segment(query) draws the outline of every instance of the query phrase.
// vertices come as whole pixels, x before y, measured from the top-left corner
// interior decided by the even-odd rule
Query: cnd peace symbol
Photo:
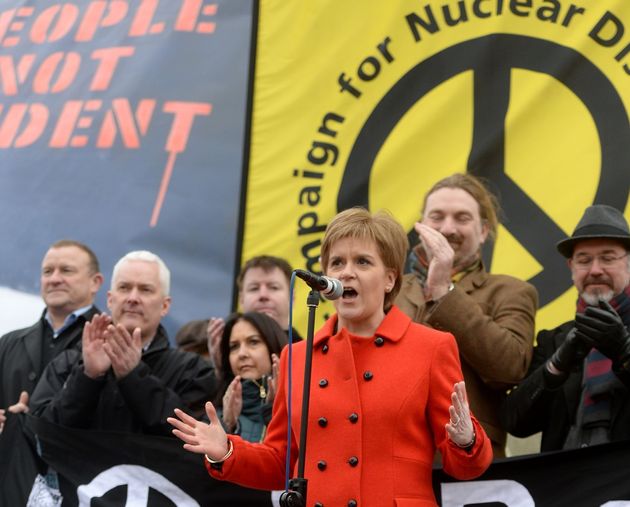
[[[99,498],[112,493],[122,493],[125,507],[148,507],[155,505],[156,493],[160,495],[162,500],[159,505],[165,504],[180,507],[200,507],[198,502],[177,486],[160,474],[142,466],[125,464],[112,467],[100,473],[87,484],[78,487],[77,492],[80,507],[88,507],[99,502]]]
[[[555,249],[555,244],[567,235],[505,172],[505,123],[510,97],[512,68],[525,69],[545,74],[559,81],[581,101],[591,115],[599,137],[601,152],[600,176],[593,203],[604,203],[623,210],[627,202],[630,183],[630,129],[627,112],[615,87],[595,65],[574,49],[552,42],[531,37],[506,34],[493,34],[454,45],[417,64],[390,89],[376,106],[359,133],[350,153],[338,195],[337,205],[339,210],[358,205],[369,207],[369,190],[371,171],[378,153],[396,125],[410,108],[432,90],[453,77],[472,70],[474,77],[474,112],[473,139],[467,165],[468,172],[485,178],[499,196],[507,221],[503,224],[537,261],[544,268],[529,280],[538,290],[541,307],[554,300],[569,288],[571,281],[564,260]],[[571,205],[570,191],[580,183],[577,176],[562,189],[568,193],[559,197]],[[416,170],[429,173],[432,168],[424,166],[420,152]],[[484,252],[484,259],[489,266],[493,250],[491,244]],[[413,230],[408,235],[413,244],[417,241],[417,236]]]

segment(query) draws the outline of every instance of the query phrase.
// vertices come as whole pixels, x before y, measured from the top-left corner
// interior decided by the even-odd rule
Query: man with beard
[[[468,174],[458,173],[437,182],[425,196],[421,221],[414,226],[421,242],[410,252],[409,263],[411,273],[405,275],[402,287],[395,303],[415,321],[452,333],[457,341],[471,409],[491,439],[495,458],[505,456],[506,432],[500,422],[499,411],[507,390],[519,382],[527,372],[532,353],[537,295],[533,285],[506,275],[489,274],[485,269],[481,257],[481,248],[487,238],[495,236],[498,223],[496,199],[478,179]]]
[[[523,437],[542,431],[541,451],[571,449],[630,438],[630,296],[630,233],[627,221],[617,209],[604,205],[595,205],[586,209],[572,236],[558,243],[557,249],[567,260],[578,295],[576,318],[554,329],[539,332],[528,376],[508,396],[504,404],[503,418],[508,431],[516,436]]]

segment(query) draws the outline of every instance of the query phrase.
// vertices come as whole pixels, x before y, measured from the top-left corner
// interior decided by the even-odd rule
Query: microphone
[[[329,300],[334,300],[340,298],[343,294],[343,286],[340,280],[321,275],[318,275],[305,270],[295,269],[296,276],[297,276],[306,282],[308,286],[315,290],[320,291],[325,298]]]

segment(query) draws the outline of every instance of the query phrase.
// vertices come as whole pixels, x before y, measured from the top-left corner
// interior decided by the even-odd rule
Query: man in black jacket
[[[508,395],[502,411],[503,421],[509,432],[518,437],[524,437],[542,431],[541,450],[546,451],[576,448],[630,438],[630,287],[630,231],[624,216],[616,209],[603,205],[594,205],[586,209],[572,236],[557,244],[560,253],[567,258],[574,284],[579,294],[575,319],[552,330],[541,331],[538,336],[533,358],[527,377]]]
[[[251,258],[242,266],[236,281],[237,282],[240,308],[243,313],[252,312],[265,313],[275,320],[288,335],[289,331],[290,283],[293,269],[286,259],[269,255],[260,255]],[[218,317],[211,317],[208,322],[207,331],[207,341],[209,354],[218,372],[221,362],[220,344],[225,326],[225,319]],[[292,338],[294,342],[301,341],[302,338],[296,329],[292,327]]]
[[[160,322],[170,308],[170,272],[158,255],[145,251],[136,251],[125,255],[114,267],[111,286],[107,299],[111,315],[97,315],[84,329],[82,340],[82,351],[68,351],[60,355],[47,367],[33,395],[32,404],[34,414],[56,423],[71,427],[165,435],[172,434],[166,420],[176,407],[183,407],[193,414],[198,416],[205,401],[215,396],[216,382],[212,366],[197,354],[169,348],[168,337]]]
[[[51,245],[42,262],[40,284],[41,295],[46,306],[41,318],[33,325],[27,328],[13,331],[0,338],[0,432],[6,417],[6,412],[18,413],[28,411],[29,398],[47,364],[62,351],[77,347],[80,342],[83,326],[99,311],[92,303],[103,281],[97,257],[91,249],[78,241],[62,240]]]

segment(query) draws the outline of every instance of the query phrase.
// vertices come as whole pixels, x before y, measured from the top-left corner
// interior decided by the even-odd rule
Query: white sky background
[[[10,331],[32,325],[38,320],[44,307],[44,304],[40,296],[17,291],[6,287],[0,287],[0,336]]]

